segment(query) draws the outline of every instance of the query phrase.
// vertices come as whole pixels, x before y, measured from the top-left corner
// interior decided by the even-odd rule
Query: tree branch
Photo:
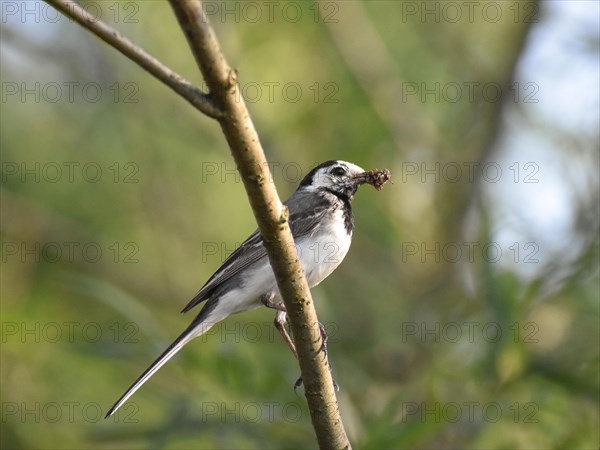
[[[200,0],[168,0],[182,28],[209,89],[210,95],[204,93],[107,25],[90,16],[73,1],[59,0],[45,0],[56,8],[105,41],[167,85],[205,114],[219,121],[240,173],[286,307],[290,326],[298,354],[300,368],[312,421],[320,448],[325,449],[349,449],[350,445],[340,415],[328,361],[321,349],[319,326],[310,291],[300,262],[289,226],[287,209],[281,203],[271,176],[264,153],[257,134],[239,90],[237,82],[237,72],[229,67],[221,51],[219,43],[203,11]]]
[[[122,35],[114,28],[92,16],[76,2],[72,0],[45,0],[66,16],[71,18],[106,42],[134,62],[175,91],[201,112],[212,118],[218,119],[221,115],[220,111],[213,103],[210,97],[181,76],[163,64],[144,50]]]
[[[270,262],[286,307],[289,321],[297,351],[307,399],[312,421],[320,448],[334,449],[351,448],[340,415],[328,361],[321,351],[320,330],[310,291],[294,243],[287,219],[287,210],[283,206],[276,191],[259,138],[239,90],[237,82],[237,72],[229,67],[221,51],[219,43],[199,1],[181,0],[169,0],[183,30],[205,80],[216,102],[223,110],[224,114],[219,121],[245,185],[246,191],[267,250]]]

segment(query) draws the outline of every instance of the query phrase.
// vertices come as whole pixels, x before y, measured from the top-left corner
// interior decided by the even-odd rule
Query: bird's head
[[[351,200],[359,186],[369,181],[368,174],[360,167],[351,163],[339,160],[330,160],[319,165],[310,171],[304,178],[299,185],[299,189],[312,190],[316,191],[320,190],[329,191],[335,194],[344,196]]]

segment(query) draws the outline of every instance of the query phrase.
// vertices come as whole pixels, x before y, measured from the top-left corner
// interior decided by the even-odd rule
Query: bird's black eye
[[[341,176],[339,177],[346,175],[347,171],[344,167],[337,166],[339,167],[336,167],[331,170],[331,174],[335,176]]]

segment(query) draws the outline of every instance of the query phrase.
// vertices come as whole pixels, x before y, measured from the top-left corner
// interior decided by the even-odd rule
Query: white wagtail
[[[368,182],[378,189],[389,179],[389,171],[365,171],[356,165],[342,161],[331,160],[321,164],[309,172],[289,199],[284,203],[289,211],[289,223],[308,283],[311,288],[319,284],[337,268],[349,250],[353,229],[353,219],[351,201],[359,186]],[[190,341],[208,331],[212,326],[233,314],[253,309],[263,305],[277,310],[275,325],[292,351],[297,356],[294,344],[285,328],[286,312],[259,231],[255,231],[224,262],[182,311],[186,312],[203,302],[207,302],[192,322],[183,332],[152,364],[133,384],[109,410],[106,417],[110,416],[119,408],[165,363]]]

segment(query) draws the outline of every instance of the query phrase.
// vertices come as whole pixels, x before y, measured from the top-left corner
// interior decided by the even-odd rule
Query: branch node
[[[289,210],[287,206],[286,205],[282,205],[282,209],[281,214],[279,219],[279,223],[282,224],[286,223],[289,219]]]
[[[261,174],[250,174],[246,176],[248,177],[248,179],[254,182],[258,185],[261,186],[264,179],[264,176]]]
[[[238,82],[238,70],[237,68],[235,69],[230,69],[229,72],[227,82],[227,89],[230,90],[236,86]]]

